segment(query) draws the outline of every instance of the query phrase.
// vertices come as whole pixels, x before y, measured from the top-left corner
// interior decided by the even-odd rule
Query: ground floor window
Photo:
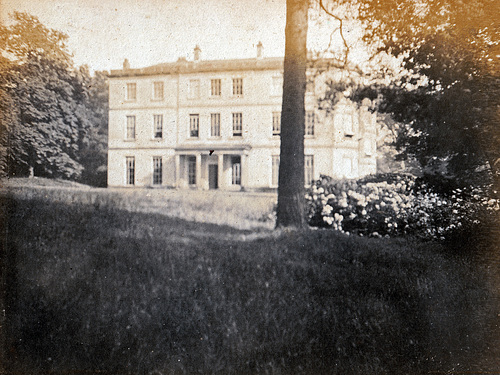
[[[273,155],[272,158],[272,186],[278,186],[279,168],[280,160],[280,156],[278,155]]]
[[[196,157],[194,156],[189,156],[188,159],[188,183],[191,185],[196,185]]]
[[[153,184],[156,185],[161,185],[162,183],[162,157],[153,157]]]
[[[232,159],[232,184],[235,185],[241,185],[241,157],[239,156],[233,156]]]
[[[314,159],[313,155],[305,155],[304,158],[304,163],[305,181],[305,185],[311,185],[314,179]]]
[[[135,183],[135,157],[131,156],[132,157],[126,157],[126,184],[129,185],[134,185]]]

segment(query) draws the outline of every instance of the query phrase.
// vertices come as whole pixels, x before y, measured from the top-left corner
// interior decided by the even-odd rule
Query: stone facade
[[[193,61],[184,60],[133,70],[125,60],[123,69],[111,71],[109,82],[109,129],[108,186],[188,187],[231,190],[276,188],[279,162],[279,140],[283,62],[283,58],[263,58],[260,50],[255,59],[205,61],[200,59],[199,48]],[[376,172],[376,115],[368,111],[369,100],[358,107],[344,99],[337,104],[333,112],[318,111],[316,90],[313,85],[306,95],[305,154],[306,182],[318,178],[320,174],[352,178]]]

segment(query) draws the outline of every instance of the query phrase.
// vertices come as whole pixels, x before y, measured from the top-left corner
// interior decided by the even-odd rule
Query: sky
[[[76,65],[88,65],[91,70],[101,70],[120,69],[125,58],[129,60],[132,68],[144,67],[160,63],[176,61],[179,57],[193,58],[193,50],[196,45],[200,45],[202,59],[248,58],[256,56],[256,46],[260,40],[264,47],[264,57],[284,56],[286,0],[85,0],[0,0],[0,12],[1,22],[9,24],[9,14],[15,11],[25,11],[37,17],[46,26],[68,34],[68,48],[73,54],[73,59]],[[308,48],[316,49],[328,44],[330,32],[309,26]],[[352,29],[350,35],[354,37],[360,33]],[[336,42],[340,48],[340,41],[337,37]],[[333,25],[327,25],[328,31]]]

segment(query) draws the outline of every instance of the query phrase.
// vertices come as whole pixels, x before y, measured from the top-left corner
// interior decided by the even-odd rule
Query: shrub
[[[472,187],[452,190],[447,194],[439,193],[424,183],[416,183],[416,178],[410,175],[392,174],[370,176],[357,180],[336,180],[327,176],[323,176],[313,184],[306,194],[308,209],[308,220],[310,225],[318,227],[329,227],[343,232],[375,237],[409,234],[426,239],[447,239],[459,237],[465,233],[479,233],[481,228],[488,227],[497,220],[500,207],[500,200],[490,197],[486,188]]]

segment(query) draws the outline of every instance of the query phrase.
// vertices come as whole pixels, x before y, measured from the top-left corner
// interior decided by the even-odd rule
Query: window
[[[162,157],[153,157],[153,185],[161,185],[162,183]]]
[[[211,137],[220,137],[220,113],[212,113],[211,116]]]
[[[272,132],[273,136],[279,136],[280,134],[280,128],[281,116],[281,112],[273,112],[272,117]]]
[[[154,138],[159,139],[163,137],[163,115],[155,115],[153,116],[154,124]]]
[[[232,159],[232,184],[235,185],[241,185],[241,157],[239,156],[233,156]]]
[[[136,100],[136,95],[137,91],[136,87],[136,83],[127,83],[126,88],[126,100],[127,100],[131,101]]]
[[[189,185],[196,185],[196,157],[194,156],[189,156],[188,159],[188,181]]]
[[[135,183],[135,157],[131,156],[132,157],[126,157],[126,184],[129,185],[134,185]]]
[[[341,123],[344,129],[344,135],[347,137],[351,137],[354,135],[353,118],[352,114],[350,113],[341,113],[340,115]]]
[[[305,181],[305,185],[311,185],[314,179],[314,160],[313,155],[305,155],[304,157]]]
[[[272,186],[278,186],[279,171],[280,157],[279,155],[273,155],[272,158],[272,183],[271,181]]]
[[[283,78],[281,77],[272,77],[272,84],[271,91],[271,95],[276,96],[280,96],[282,95],[283,83]]]
[[[233,136],[242,136],[242,113],[234,113],[232,114],[233,126]]]
[[[211,90],[210,92],[211,96],[221,96],[221,79],[212,79],[211,82]]]
[[[306,112],[305,131],[305,135],[308,136],[312,136],[314,135],[315,117],[315,113],[312,111],[308,111]]]
[[[243,95],[243,79],[241,78],[233,78],[233,94],[234,96]]]
[[[126,139],[132,140],[135,139],[136,133],[136,117],[134,116],[127,116],[127,122],[126,135]]]
[[[200,81],[197,79],[191,79],[193,80],[189,80],[188,93],[188,98],[191,99],[196,99],[200,97]]]
[[[153,82],[153,100],[163,100],[164,98],[164,83],[160,81],[156,81],[158,82]]]
[[[348,137],[352,137],[354,134],[354,126],[353,122],[352,113],[348,112],[340,112],[335,115],[335,124],[339,124],[336,126],[339,126],[339,130],[344,130],[344,136]]]
[[[190,114],[190,137],[196,138],[199,137],[199,114]]]
[[[364,152],[366,156],[371,156],[373,153],[375,147],[375,143],[371,140],[369,139],[365,139],[363,140]]]
[[[346,156],[344,156],[342,160],[342,168],[343,176],[346,177],[352,177],[354,172],[354,159],[350,157]]]

